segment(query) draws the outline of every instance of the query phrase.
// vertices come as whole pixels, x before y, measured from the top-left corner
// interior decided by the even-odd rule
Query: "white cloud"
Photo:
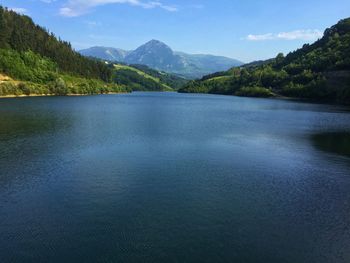
[[[84,23],[90,27],[95,27],[102,26],[102,23],[101,22],[91,21],[85,21]]]
[[[323,33],[319,30],[314,30],[309,29],[305,30],[298,30],[287,32],[281,32],[276,34],[272,33],[263,34],[257,35],[250,34],[244,39],[251,41],[256,41],[277,40],[306,40],[304,41],[316,40],[322,37]]]
[[[259,41],[270,40],[274,39],[274,35],[272,33],[268,33],[268,34],[257,35],[249,34],[246,38],[246,40],[253,41]]]
[[[20,14],[28,14],[28,10],[24,8],[16,7],[12,7],[8,8],[8,9]]]
[[[144,2],[141,0],[69,0],[60,10],[60,15],[70,17],[75,17],[83,15],[90,12],[92,8],[108,4],[127,4],[140,7],[147,9],[160,8],[166,10],[170,12],[174,12],[178,11],[177,7],[169,5],[166,5],[159,1],[158,0],[154,1]]]

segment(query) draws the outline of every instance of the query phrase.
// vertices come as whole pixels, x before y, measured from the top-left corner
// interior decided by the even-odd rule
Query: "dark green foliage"
[[[58,76],[57,72],[57,68],[56,64],[51,61],[33,53],[32,51],[28,51],[20,53],[16,51],[9,49],[0,49],[0,71],[16,79],[38,83],[43,84],[55,80]]]
[[[271,92],[271,90],[261,87],[244,87],[235,92],[236,97],[237,96],[256,97],[271,97],[275,95]]]
[[[50,60],[33,53],[32,51],[19,52],[9,49],[0,49],[0,71],[13,78],[21,81],[22,82],[10,80],[0,82],[0,96],[11,95],[38,95],[49,94],[56,95],[79,94],[100,94],[112,92],[126,92],[130,90],[124,86],[110,83],[106,83],[101,80],[93,79],[89,79],[63,74],[58,73],[56,64]]]
[[[217,77],[225,76],[228,74],[224,71],[220,72],[218,72],[204,76],[200,79],[203,81]]]
[[[24,83],[20,83],[19,85],[18,83],[18,88],[21,92],[23,94],[29,96],[31,92],[29,87]]]
[[[209,93],[210,89],[208,86],[203,83],[200,85],[198,85],[198,82],[194,81],[189,81],[185,87],[185,88],[180,89],[179,92],[186,93]]]
[[[327,132],[329,133],[324,133],[314,134],[311,136],[311,140],[315,147],[321,150],[326,152],[330,152],[350,157],[350,133],[346,132]]]
[[[158,71],[150,68],[148,66],[144,65],[134,64],[135,65],[130,65],[130,66],[140,70],[151,76],[159,79],[161,83],[163,83],[169,86],[175,90],[177,90],[188,82],[189,81],[181,77],[176,76],[176,75]]]
[[[126,92],[130,89],[120,85],[110,83],[112,74],[112,70],[102,62],[86,58],[73,51],[69,43],[56,39],[56,37],[40,27],[35,25],[29,17],[20,15],[12,11],[7,10],[0,7],[0,72],[16,80],[12,80],[0,81],[0,96],[15,95],[45,95],[90,94],[100,94],[114,92]]]
[[[244,96],[260,96],[265,94],[265,91],[269,91],[275,94],[286,96],[344,103],[350,104],[350,18],[339,21],[338,24],[326,30],[323,38],[310,45],[305,45],[300,49],[287,55],[280,54],[274,59],[263,62],[251,63],[250,65],[239,68],[234,68],[226,72],[221,72],[204,77],[200,80],[193,81],[183,87],[179,92],[195,92],[229,94],[234,94]],[[256,87],[265,88],[257,90]]]
[[[62,95],[66,95],[70,92],[69,91],[64,80],[61,78],[57,78],[51,85],[50,90],[50,94],[54,94],[64,96]]]
[[[101,62],[86,58],[74,51],[69,43],[58,39],[53,34],[42,28],[34,24],[32,20],[28,16],[20,15],[12,11],[4,9],[0,5],[0,49],[14,49],[22,54],[27,51],[31,51],[43,57],[49,58],[57,64],[57,70],[63,72],[81,76],[83,77],[100,79],[106,81],[110,81],[112,71],[105,65]]]
[[[0,82],[0,96],[7,96],[12,95],[16,96],[27,95],[25,96],[34,95],[61,95],[59,96],[68,95],[83,95],[104,94],[111,93],[130,92],[131,90],[123,86],[119,86],[114,84],[106,84],[100,81],[94,80],[90,80],[79,78],[75,78],[73,79],[69,76],[64,76],[65,79],[59,78],[50,83],[46,84],[45,85],[31,82],[16,82],[12,81],[4,82]]]
[[[113,80],[116,84],[128,86],[130,88],[134,91],[162,91],[164,90],[164,86],[160,83],[153,80],[145,77],[132,70],[124,69],[120,69],[113,75]]]

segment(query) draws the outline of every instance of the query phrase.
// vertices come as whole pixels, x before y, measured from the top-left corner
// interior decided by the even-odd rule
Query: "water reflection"
[[[327,132],[325,133],[320,133],[312,135],[311,139],[314,146],[315,147],[323,151],[337,154],[345,156],[350,157],[350,132]]]
[[[32,179],[43,174],[49,174],[52,169],[57,169],[58,165],[63,164],[61,156],[67,146],[64,140],[57,139],[73,127],[74,119],[71,115],[64,115],[57,112],[51,112],[47,110],[37,109],[34,105],[29,109],[23,105],[23,101],[14,100],[12,109],[7,109],[5,104],[0,110],[0,165],[1,169],[0,176],[0,187],[9,186],[14,181],[25,183],[28,179]],[[25,103],[29,104],[31,101],[25,99]]]

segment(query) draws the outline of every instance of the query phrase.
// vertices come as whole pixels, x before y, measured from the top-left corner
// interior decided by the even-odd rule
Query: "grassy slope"
[[[115,64],[114,67],[117,71],[121,69],[131,70],[136,72],[140,75],[145,77],[146,78],[152,79],[154,81],[160,83],[160,79],[154,77],[140,70],[130,66],[125,65]],[[170,88],[170,87],[164,84],[163,84],[165,87]]]
[[[174,89],[175,90],[177,90],[184,86],[184,85],[189,81],[176,75],[164,72],[149,68],[148,66],[136,64],[129,65],[157,79],[162,83]]]
[[[116,72],[117,75],[118,73],[118,71],[131,71],[136,73],[144,78],[148,79],[162,86],[164,91],[173,91],[173,88],[161,82],[159,78],[154,77],[138,69],[127,65],[115,64],[114,63],[114,68]]]

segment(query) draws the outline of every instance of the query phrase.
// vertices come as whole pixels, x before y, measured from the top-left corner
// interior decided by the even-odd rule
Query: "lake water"
[[[350,262],[350,115],[345,107],[266,99],[239,98],[227,96],[166,93],[132,93],[134,94],[79,97],[49,97],[0,100],[0,262],[180,262],[345,263]]]

